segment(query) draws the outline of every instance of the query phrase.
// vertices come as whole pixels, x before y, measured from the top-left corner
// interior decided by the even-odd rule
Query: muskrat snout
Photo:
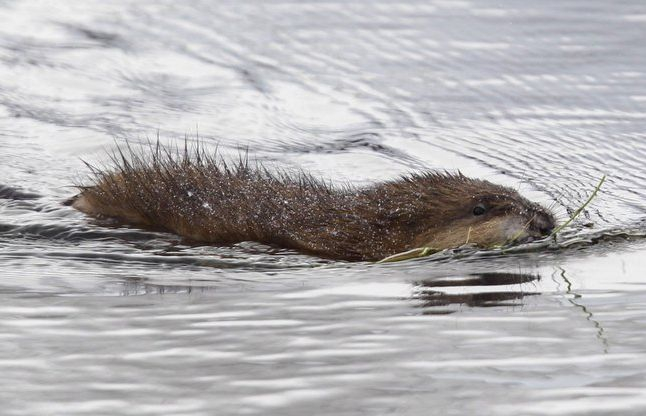
[[[546,236],[552,233],[555,227],[556,222],[552,214],[540,208],[534,212],[533,217],[528,227],[531,235],[538,237]]]

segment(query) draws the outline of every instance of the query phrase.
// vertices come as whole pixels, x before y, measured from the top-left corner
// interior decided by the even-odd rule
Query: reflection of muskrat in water
[[[303,173],[270,172],[260,165],[253,166],[244,161],[231,166],[199,150],[177,155],[157,150],[149,157],[133,154],[114,158],[115,166],[106,170],[94,169],[95,183],[91,186],[80,186],[81,192],[68,202],[75,208],[94,217],[111,217],[134,225],[171,231],[194,241],[221,244],[253,241],[294,249],[328,258],[354,260],[377,260],[396,253],[423,246],[441,249],[460,246],[468,242],[487,247],[515,240],[524,241],[550,234],[555,224],[552,214],[540,206],[527,200],[511,189],[458,174],[428,172],[413,174],[364,188],[336,187]]]

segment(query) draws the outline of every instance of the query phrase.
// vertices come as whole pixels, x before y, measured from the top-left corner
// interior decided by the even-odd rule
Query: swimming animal
[[[358,261],[379,260],[391,255],[419,247],[450,248],[472,243],[483,248],[515,241],[522,242],[547,236],[555,226],[554,216],[545,208],[524,198],[515,190],[461,174],[430,171],[414,173],[366,187],[357,187],[347,184],[335,185],[299,171],[272,170],[242,158],[234,163],[228,163],[216,155],[208,155],[202,150],[174,152],[151,146],[150,151],[116,152],[109,166],[102,168],[92,167],[91,184],[79,186],[79,193],[68,201],[69,205],[93,217],[110,218],[139,227],[169,231],[195,242],[228,245],[244,241],[254,241],[333,259]]]

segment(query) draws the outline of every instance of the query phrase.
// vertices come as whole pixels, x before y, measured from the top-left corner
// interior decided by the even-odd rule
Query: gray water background
[[[222,415],[226,414],[335,415],[481,415],[644,414],[646,407],[646,208],[646,5],[641,1],[218,1],[76,1],[3,1],[0,9],[0,415]],[[609,176],[599,195],[556,245],[505,253],[468,251],[391,265],[333,262],[247,243],[231,247],[190,246],[170,234],[101,226],[62,204],[88,172],[82,160],[101,164],[116,145],[143,143],[158,136],[168,145],[199,136],[202,143],[231,156],[248,147],[256,158],[270,165],[300,167],[335,181],[365,184],[425,168],[451,169],[514,187],[530,198],[553,208],[561,220],[583,203],[604,173]]]

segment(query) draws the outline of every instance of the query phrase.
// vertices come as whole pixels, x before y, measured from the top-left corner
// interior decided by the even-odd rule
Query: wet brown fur
[[[110,166],[103,168],[90,167],[93,173],[93,186],[79,186],[81,192],[70,200],[70,204],[91,216],[115,218],[134,225],[171,231],[194,241],[218,244],[231,244],[243,241],[256,241],[336,259],[357,260],[376,260],[423,245],[440,249],[459,246],[467,242],[485,246],[504,243],[513,238],[539,237],[554,228],[554,219],[550,213],[538,205],[530,202],[511,189],[458,174],[431,172],[418,173],[364,188],[331,185],[302,172],[272,171],[243,159],[232,165],[215,155],[208,155],[200,148],[175,152],[157,146],[145,151],[117,151]],[[485,205],[486,213],[476,217],[472,211],[477,204]]]

